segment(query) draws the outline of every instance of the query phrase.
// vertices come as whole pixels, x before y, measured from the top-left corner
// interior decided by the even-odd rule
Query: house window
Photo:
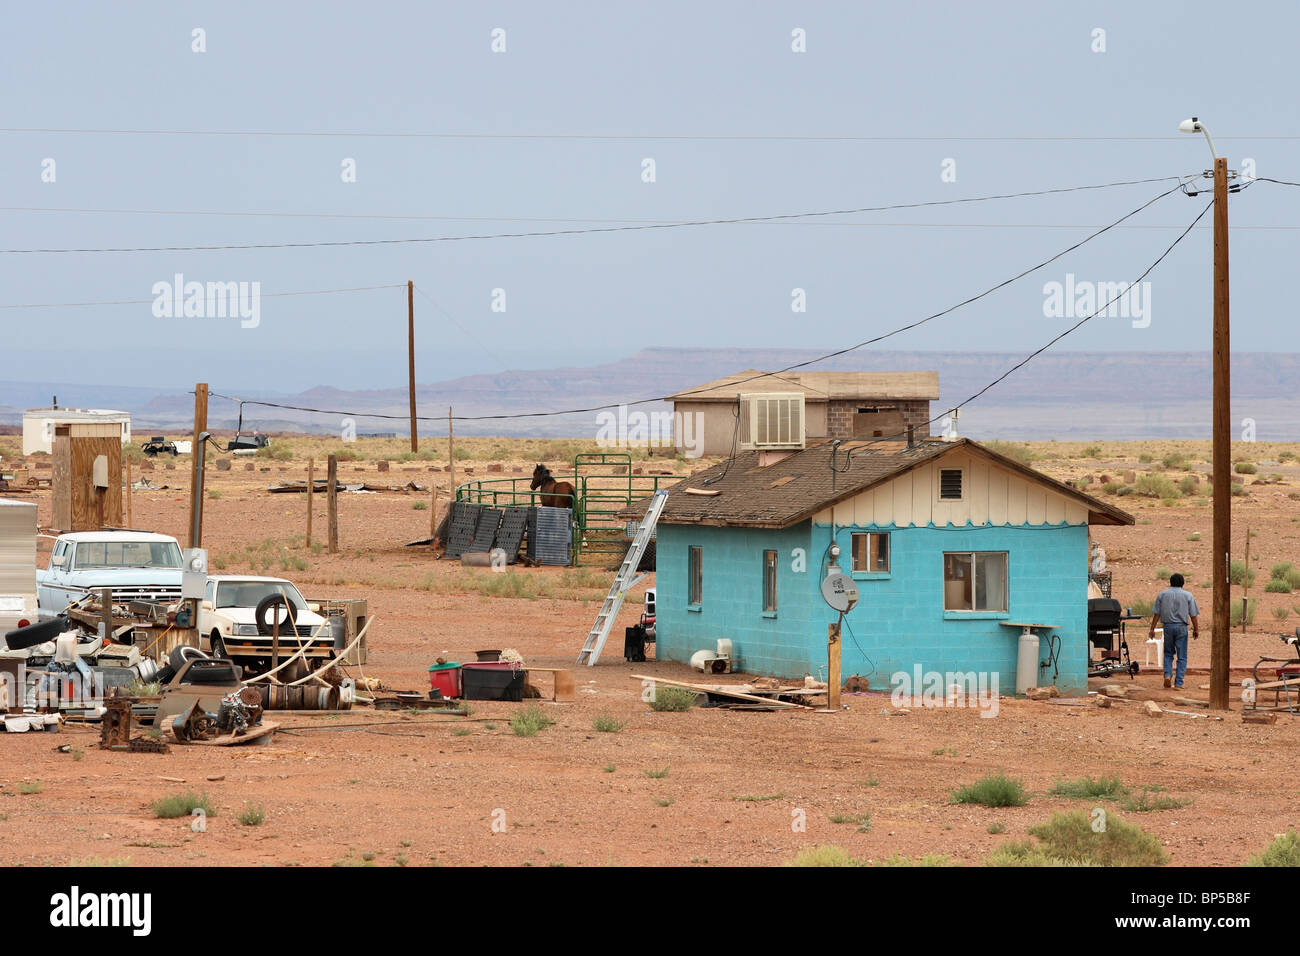
[[[883,533],[868,532],[852,534],[852,572],[867,572],[888,573],[890,569],[890,533]]]
[[[961,500],[963,496],[963,473],[961,469],[940,469],[940,483],[939,496],[940,500]]]
[[[1008,610],[1008,554],[1004,552],[957,552],[944,554],[944,611],[984,611],[1000,612]]]
[[[696,606],[702,604],[702,547],[692,546],[689,548],[688,569],[688,604]]]
[[[763,554],[763,612],[777,612],[777,550],[765,550]]]

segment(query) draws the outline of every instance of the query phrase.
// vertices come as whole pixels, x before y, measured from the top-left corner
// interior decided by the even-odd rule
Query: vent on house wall
[[[745,449],[802,449],[805,443],[804,422],[804,397],[802,393],[751,393],[739,395],[738,445]]]
[[[963,473],[961,469],[940,469],[940,499],[949,500],[960,500],[963,496]]]

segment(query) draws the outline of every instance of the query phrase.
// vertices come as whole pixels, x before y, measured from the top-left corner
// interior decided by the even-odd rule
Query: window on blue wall
[[[1004,552],[950,552],[944,554],[944,610],[949,611],[1006,611],[1008,607],[1008,554]]]
[[[777,550],[765,550],[763,554],[763,612],[777,612]]]
[[[851,534],[852,572],[872,572],[887,573],[890,569],[890,533],[865,532]]]
[[[692,605],[700,605],[702,601],[702,547],[692,546],[689,548],[688,567],[688,603]]]

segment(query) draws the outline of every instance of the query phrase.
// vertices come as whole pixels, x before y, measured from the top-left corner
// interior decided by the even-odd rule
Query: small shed
[[[828,625],[838,618],[820,596],[821,581],[835,564],[856,582],[860,603],[843,618],[842,674],[865,676],[873,689],[888,689],[898,673],[995,674],[1003,694],[1015,689],[1019,623],[1043,624],[1039,660],[1052,662],[1041,676],[1068,694],[1085,692],[1087,676],[1087,598],[1090,524],[1132,525],[1132,515],[967,439],[914,442],[824,442],[781,456],[753,450],[672,486],[657,526],[657,656],[682,662],[728,638],[740,670],[789,678],[826,677]]]
[[[72,422],[55,425],[53,451],[53,526],[63,532],[88,531],[122,524],[122,452],[121,425],[117,423]]]

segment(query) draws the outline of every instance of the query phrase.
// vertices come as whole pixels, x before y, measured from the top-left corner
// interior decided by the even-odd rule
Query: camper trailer
[[[37,621],[36,565],[37,507],[35,502],[22,501],[0,498],[0,634]]]

